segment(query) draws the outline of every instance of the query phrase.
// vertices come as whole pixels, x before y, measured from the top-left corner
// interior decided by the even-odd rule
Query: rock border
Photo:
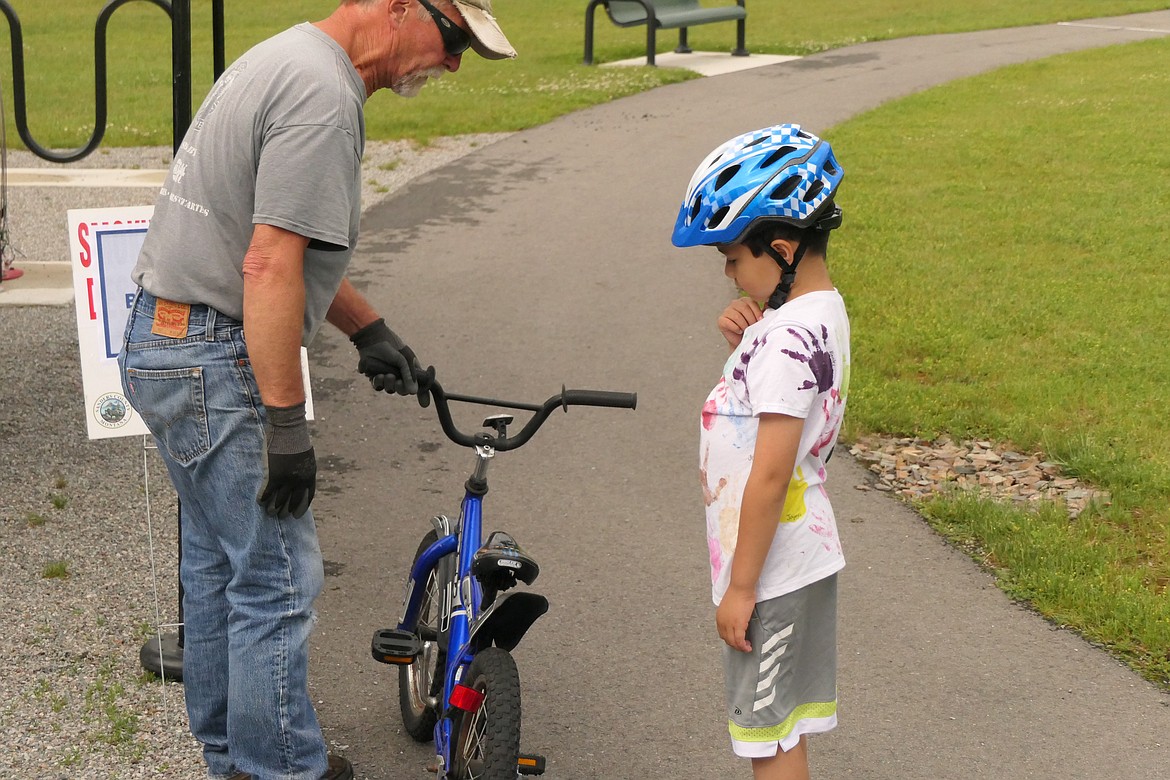
[[[857,485],[855,489],[888,492],[914,502],[957,491],[974,491],[989,498],[1018,506],[1033,507],[1042,502],[1054,502],[1064,506],[1071,520],[1076,519],[1089,508],[1112,505],[1110,494],[1063,472],[1061,464],[1046,457],[1043,452],[1021,453],[1007,445],[984,440],[964,440],[957,442],[946,436],[933,440],[870,435],[859,438],[849,449],[876,477],[874,485]]]

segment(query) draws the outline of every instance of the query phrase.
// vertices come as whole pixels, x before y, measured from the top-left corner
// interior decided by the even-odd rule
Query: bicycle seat
[[[524,552],[510,535],[501,531],[494,531],[487,541],[473,556],[472,572],[483,586],[501,591],[513,587],[518,580],[531,585],[539,573],[539,565]]]

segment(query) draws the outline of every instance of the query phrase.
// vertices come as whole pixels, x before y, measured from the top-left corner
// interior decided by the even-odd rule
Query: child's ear
[[[796,248],[794,242],[784,239],[777,238],[771,242],[771,248],[781,256],[785,263],[790,263],[795,255]]]

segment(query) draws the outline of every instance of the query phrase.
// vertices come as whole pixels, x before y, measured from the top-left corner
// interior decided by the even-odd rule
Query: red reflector
[[[453,690],[449,702],[454,707],[469,712],[473,712],[479,709],[484,699],[484,693],[463,685],[456,685]]]

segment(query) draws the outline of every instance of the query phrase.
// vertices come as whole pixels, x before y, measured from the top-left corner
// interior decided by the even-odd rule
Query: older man
[[[358,368],[378,391],[415,393],[415,357],[345,277],[359,226],[365,100],[382,87],[410,97],[430,78],[458,70],[467,47],[490,60],[516,56],[491,13],[490,0],[344,0],[326,20],[296,26],[250,49],[224,73],[202,105],[177,153],[132,277],[140,285],[119,359],[126,396],[153,432],[181,502],[185,631],[184,678],[191,731],[202,742],[209,777],[302,780],[353,777],[349,762],[328,754],[307,690],[308,644],[315,598],[323,585],[322,561],[310,505],[315,489],[316,464],[306,419],[299,353],[326,320],[348,335],[358,350]]]

